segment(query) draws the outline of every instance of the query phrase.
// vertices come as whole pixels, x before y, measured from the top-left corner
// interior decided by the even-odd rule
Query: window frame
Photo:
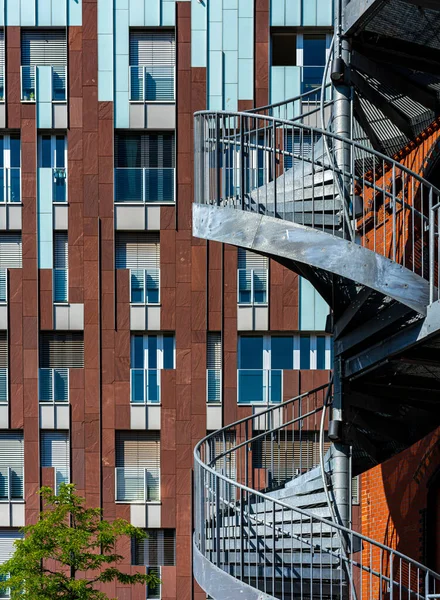
[[[161,371],[166,370],[176,370],[176,342],[174,333],[132,333],[130,337],[130,406],[161,406]],[[158,401],[147,400],[145,382],[145,374],[151,371],[157,371]],[[144,377],[143,402],[137,401],[133,401],[133,394],[134,390],[132,373],[136,370],[144,372]],[[172,354],[173,364],[173,368],[164,367],[165,350],[164,343],[164,338],[171,338],[173,342]],[[142,338],[143,367],[133,367],[135,354],[135,342],[136,338]],[[150,354],[149,343],[149,338],[154,336],[157,340],[156,351],[156,367],[149,367],[148,363]]]

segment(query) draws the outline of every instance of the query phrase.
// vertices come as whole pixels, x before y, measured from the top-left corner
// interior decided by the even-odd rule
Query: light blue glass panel
[[[144,303],[145,301],[144,290],[145,292],[145,280],[144,282],[145,270],[130,270],[131,282],[131,303]]]
[[[263,304],[267,302],[267,278],[268,274],[267,270],[253,270],[254,296],[254,303]]]
[[[0,302],[6,302],[7,300],[7,273],[6,269],[0,269]]]
[[[34,0],[22,0],[16,3],[20,5],[21,11],[21,19],[20,26],[33,26],[41,24],[51,25],[50,7],[48,11],[45,6],[49,2],[50,4],[50,0],[42,0],[42,10],[47,22],[45,23],[37,23],[36,18],[36,6],[37,2]],[[9,0],[8,5],[8,11],[10,7],[11,0]],[[38,2],[38,9],[40,9],[40,2]]]
[[[250,270],[243,269],[239,269],[238,273],[239,291],[238,300],[240,304],[251,304],[251,282],[252,274]]]
[[[145,371],[142,369],[132,369],[131,374],[131,403],[145,403],[144,386],[144,377]]]
[[[7,368],[1,368],[0,371],[0,403],[6,403],[8,400],[8,372]]]
[[[145,272],[146,284],[146,297],[147,303],[152,304],[159,302],[159,270],[149,270]]]
[[[221,369],[207,369],[207,402],[221,402]]]
[[[68,280],[67,269],[53,269],[54,289],[54,302],[67,302],[68,290]]]
[[[4,168],[0,168],[0,202],[5,202],[5,181],[6,171]]]
[[[247,404],[255,402],[262,402],[265,400],[264,395],[264,372],[261,370],[239,370],[238,375],[238,386],[239,390],[238,401],[241,404]]]
[[[69,22],[68,24],[71,26],[82,26],[82,0],[68,0],[69,4],[69,10],[68,14]]]

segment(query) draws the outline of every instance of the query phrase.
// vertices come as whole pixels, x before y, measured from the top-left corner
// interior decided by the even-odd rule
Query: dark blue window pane
[[[327,339],[323,336],[318,336],[317,339],[317,369],[325,369],[325,339]]]
[[[241,370],[239,373],[239,397],[238,399],[239,403],[248,404],[254,402],[263,402],[264,398],[263,387],[263,376],[264,374],[262,370]]]
[[[324,72],[324,67],[304,67],[303,72],[302,93],[304,93],[320,87],[321,86]]]
[[[271,341],[271,369],[293,369],[293,337],[272,336]]]
[[[47,168],[52,166],[51,155],[51,136],[42,136],[41,143],[41,167]]]
[[[300,336],[300,369],[306,369],[304,370],[310,369],[310,336]]]
[[[163,369],[175,369],[174,362],[174,336],[170,335],[164,335],[163,340],[163,363],[164,361]]]
[[[20,172],[20,168],[12,168],[9,172],[10,197],[10,202],[20,202],[21,198],[20,187],[20,179],[21,181]]]
[[[132,372],[131,395],[131,401],[137,403],[144,403],[144,370],[134,370]]]
[[[10,167],[15,168],[20,167],[21,160],[20,155],[20,138],[17,136],[10,136]]]
[[[138,368],[142,369],[144,366],[144,361],[143,340],[143,336],[137,335],[134,338],[133,349],[133,353],[131,363],[131,368]]]
[[[5,171],[3,167],[1,167],[0,170],[0,202],[4,202],[5,201],[4,188],[5,180],[4,182],[5,175]]]
[[[269,398],[270,402],[281,402],[282,398],[282,372],[278,370],[273,370],[269,372],[270,382],[270,396]]]
[[[158,370],[149,370],[147,373],[148,378],[147,397],[148,402],[159,402],[158,387]]]
[[[3,168],[4,166],[4,140],[3,136],[0,136],[0,168]]]
[[[239,353],[239,369],[263,369],[263,337],[261,336],[255,337],[243,336],[240,338]]]
[[[149,335],[151,336],[148,336],[148,367],[149,369],[153,369],[157,368],[157,336],[153,335]]]
[[[303,40],[303,66],[324,66],[326,61],[326,35],[309,35],[305,34]]]
[[[65,147],[64,136],[57,136],[56,139],[56,165],[54,165],[58,168],[64,168],[65,166],[65,153],[64,151]]]

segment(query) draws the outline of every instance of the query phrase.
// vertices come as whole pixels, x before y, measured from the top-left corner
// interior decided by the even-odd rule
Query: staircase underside
[[[428,284],[421,277],[381,256],[353,243],[301,225],[255,213],[213,206],[194,204],[193,209],[194,234],[198,237],[244,247],[268,256],[310,280],[332,308],[335,357],[342,358],[342,377],[344,381],[344,405],[346,409],[346,439],[353,447],[353,473],[358,474],[390,458],[424,437],[440,425],[440,302],[429,305]]]

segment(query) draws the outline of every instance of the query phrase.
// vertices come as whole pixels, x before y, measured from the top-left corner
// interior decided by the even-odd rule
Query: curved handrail
[[[291,434],[303,431],[312,425],[308,408],[314,405],[317,410],[317,396],[327,389],[327,384],[309,392],[245,418],[208,435],[194,449],[195,471],[195,501],[196,511],[194,543],[205,558],[222,571],[274,598],[290,600],[301,585],[301,597],[324,598],[333,589],[331,596],[348,599],[382,597],[387,594],[391,600],[394,592],[401,598],[427,600],[440,591],[440,575],[402,553],[349,528],[333,522],[319,514],[319,509],[305,509],[268,494],[267,489],[258,489],[260,481],[253,471],[264,471],[266,488],[276,486],[268,486],[267,473],[276,468],[275,457],[280,460],[281,442],[302,443]],[[266,432],[265,456],[256,444],[261,438],[261,428]],[[265,428],[268,423],[272,424],[285,415],[294,415],[296,410],[296,418]],[[348,552],[341,547],[341,537],[344,541]],[[215,451],[229,446],[227,452]],[[234,440],[247,438],[237,444]],[[302,406],[308,398],[306,410]],[[211,461],[213,452],[217,459]]]
[[[292,221],[352,241],[351,229],[356,233],[356,242],[409,269],[430,282],[431,301],[440,298],[437,286],[435,235],[440,219],[440,210],[436,208],[440,200],[440,190],[404,165],[375,150],[331,132],[300,122],[247,112],[201,111],[195,114],[196,151],[195,155],[196,175],[196,202],[234,208]],[[351,158],[349,168],[338,165],[337,157],[348,153]],[[345,192],[342,200],[337,181],[342,182]],[[332,160],[327,159],[326,145]]]

